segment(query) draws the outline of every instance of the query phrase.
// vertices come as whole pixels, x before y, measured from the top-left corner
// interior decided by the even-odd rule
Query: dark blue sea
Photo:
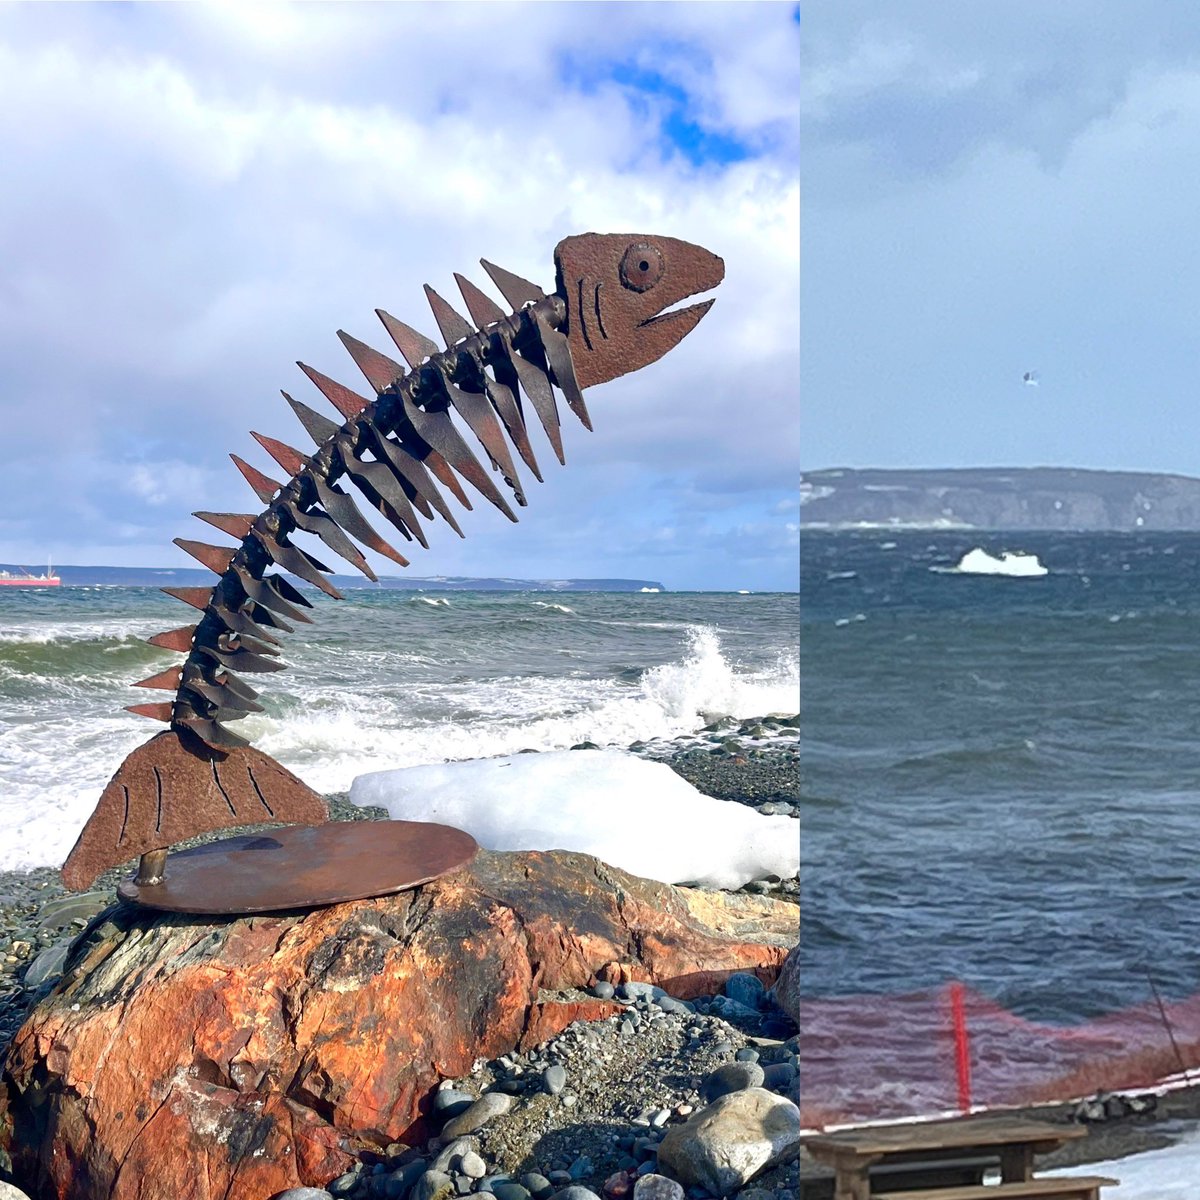
[[[1148,998],[1152,980],[1165,997],[1200,991],[1200,534],[992,534],[952,531],[802,533],[802,979],[810,997],[864,993],[891,994],[963,980],[1026,1018],[1069,1023]],[[975,548],[1002,562],[1003,551],[1035,555],[1048,573],[1035,577],[966,574],[955,568]]]

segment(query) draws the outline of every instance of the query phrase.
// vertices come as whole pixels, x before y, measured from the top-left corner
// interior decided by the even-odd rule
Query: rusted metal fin
[[[242,701],[248,703],[253,703],[259,697],[259,693],[243,681],[239,680],[236,676],[226,671],[214,672],[210,682],[215,686],[225,689]]]
[[[399,364],[343,331],[339,330],[337,335],[376,392],[380,393],[403,378],[408,373]]]
[[[489,262],[481,258],[480,263],[512,308],[519,309],[525,305],[545,298],[545,293],[535,284]]]
[[[125,710],[135,714],[168,723],[172,720],[174,706],[173,702],[157,702],[126,706]]]
[[[449,400],[487,451],[492,461],[499,469],[507,485],[511,487],[518,504],[524,506],[527,502],[499,423],[485,394],[465,390],[452,381],[448,370],[440,367],[437,372]],[[516,517],[508,507],[489,496],[511,520],[516,521]]]
[[[178,724],[184,726],[202,740],[207,745],[218,750],[246,748],[250,746],[250,741],[226,729],[216,721],[196,716],[181,719]]]
[[[506,504],[484,469],[462,438],[446,411],[433,410],[423,411],[404,396],[404,412],[420,437],[436,451],[483,495],[503,511],[507,510]],[[510,510],[505,515],[512,515]]]
[[[273,588],[282,599],[290,603],[309,608],[314,607],[309,599],[285,578],[273,575],[263,577],[263,582]]]
[[[191,514],[235,538],[243,539],[247,536],[255,518],[252,514],[215,513],[204,511],[199,511]]]
[[[341,427],[336,423],[325,418],[309,407],[294,399],[286,391],[281,393],[313,441],[319,446],[337,434]]]
[[[192,649],[192,639],[197,627],[196,625],[189,625],[174,630],[157,634],[147,639],[148,644],[164,649],[186,653]]]
[[[432,519],[434,509],[446,520],[459,536],[463,535],[450,509],[430,475],[427,465],[401,442],[392,440],[370,421],[364,420],[360,427],[370,435],[372,445],[381,459],[387,461],[394,471],[406,481],[413,490],[412,501],[426,517]]]
[[[223,651],[234,652],[244,649],[252,653],[275,658],[279,658],[279,650],[263,641],[253,634],[249,635],[233,629],[228,629],[217,635],[217,648]],[[217,610],[220,614],[228,610]]]
[[[207,681],[200,677],[188,679],[182,686],[183,690],[194,694],[209,704],[216,707],[220,716],[227,712],[236,713],[240,716],[265,711],[263,706],[236,694],[226,687]]]
[[[454,277],[473,321],[480,328],[504,319],[507,315],[504,310],[474,284],[459,273],[455,273]]]
[[[179,666],[174,666],[132,685],[136,687],[160,689],[173,691],[178,689],[183,676],[183,668]]]
[[[252,602],[275,613],[303,623],[313,623],[310,617],[278,593],[275,589],[276,578],[272,576],[261,579],[255,577],[243,567],[234,567],[235,572],[246,595]],[[311,607],[308,601],[301,596],[299,603],[307,607]]]
[[[502,363],[508,366],[519,382],[521,388],[529,399],[560,463],[565,463],[562,445],[559,418],[552,388],[548,376],[534,364],[525,359],[515,350],[507,337],[501,335],[493,338],[493,344],[502,348],[502,355],[493,356],[493,364],[499,378],[504,369]]]
[[[278,638],[268,633],[247,613],[230,609],[221,605],[212,605],[212,611],[228,630],[257,637],[274,646],[282,645]]]
[[[267,476],[246,462],[236,454],[231,453],[230,457],[256,494],[263,503],[269,503],[276,494],[282,489],[283,485]]]
[[[473,325],[453,309],[451,305],[426,283],[424,290],[440,332],[448,348],[465,338],[472,336],[477,331]]]
[[[520,408],[512,388],[489,375],[482,367],[479,372],[481,383],[487,396],[500,417],[515,447],[538,482],[543,481],[528,435]]]
[[[301,369],[337,410],[347,419],[357,416],[369,405],[370,401],[329,377],[302,363],[297,363]]]
[[[454,472],[444,457],[431,447],[422,460],[431,472],[455,497],[468,511],[473,511],[473,505]]]
[[[242,607],[242,611],[246,612],[257,625],[265,626],[285,632],[294,632],[293,627],[289,625],[278,615],[274,613],[264,605],[247,599]]]
[[[222,575],[226,572],[233,557],[237,552],[237,547],[225,547],[174,537],[173,543],[217,574]]]
[[[276,439],[251,431],[251,435],[289,475],[294,477],[302,470],[306,462],[305,457],[296,449]]]
[[[285,664],[274,658],[259,655],[247,649],[226,650],[206,645],[197,645],[194,650],[232,671],[247,673],[266,673],[284,670]]]
[[[409,561],[378,535],[359,510],[349,495],[314,474],[312,480],[319,502],[332,519],[350,535],[369,548],[402,566],[407,566]]]
[[[591,432],[592,426],[585,402],[577,380],[568,338],[552,326],[541,314],[535,314],[535,321],[544,354],[553,376],[553,380],[562,392],[568,405],[586,428]]]
[[[287,504],[284,508],[298,529],[316,536],[335,553],[343,558],[372,581],[377,581],[377,577],[367,561],[338,525],[329,516],[315,511],[306,513],[294,504]]]
[[[165,587],[160,590],[167,594],[203,611],[208,607],[212,600],[213,590],[209,588],[199,587],[177,588]]]
[[[387,464],[380,462],[371,462],[360,459],[344,441],[338,441],[336,448],[347,474],[371,506],[408,538],[414,537],[424,548],[428,548],[428,543],[418,520],[400,482]]]
[[[376,309],[377,314],[410,368],[416,368],[422,361],[439,353],[440,349],[435,342],[381,309]]]
[[[343,599],[342,595],[325,577],[321,572],[330,570],[302,550],[289,544],[282,543],[270,535],[254,529],[252,533],[275,563],[290,573],[312,583],[334,599]]]

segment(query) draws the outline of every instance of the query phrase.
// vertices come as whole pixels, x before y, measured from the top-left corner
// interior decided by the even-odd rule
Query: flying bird
[[[1025,386],[1030,387],[1035,387],[1039,386],[1039,379],[1036,372],[1028,371],[1023,375],[1022,381]]]

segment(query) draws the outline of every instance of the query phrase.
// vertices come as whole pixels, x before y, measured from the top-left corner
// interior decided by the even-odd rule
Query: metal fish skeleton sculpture
[[[176,538],[177,544],[220,576],[214,588],[163,588],[203,613],[198,622],[148,639],[155,646],[186,653],[186,661],[135,685],[175,692],[172,701],[134,705],[128,710],[168,723],[170,727],[130,754],[111,779],[61,871],[68,888],[86,889],[102,870],[141,855],[138,884],[161,883],[168,846],[205,832],[263,821],[315,825],[329,818],[323,800],[312,789],[226,726],[262,708],[243,675],[281,671],[279,634],[309,619],[310,602],[275,567],[339,598],[326,565],[293,541],[297,532],[310,534],[373,581],[376,577],[355,541],[405,567],[409,561],[375,532],[345,482],[408,541],[428,546],[422,523],[440,517],[462,536],[440,484],[465,508],[472,508],[462,480],[515,521],[514,511],[451,418],[458,415],[520,506],[527,502],[505,434],[523,463],[539,482],[542,476],[527,434],[526,405],[533,411],[560,463],[564,461],[555,387],[578,420],[592,428],[582,391],[658,360],[696,326],[713,300],[670,311],[671,305],[716,287],[724,276],[723,260],[700,247],[673,238],[591,233],[565,239],[555,249],[556,289],[552,294],[486,261],[482,264],[510,307],[507,312],[467,280],[456,275],[470,321],[426,285],[426,291],[445,349],[381,310],[376,310],[408,368],[341,331],[339,336],[376,395],[371,401],[302,363],[300,368],[343,418],[340,424],[283,393],[316,448],[308,455],[268,436],[252,434],[289,477],[281,484],[233,454],[232,458],[265,507],[259,515],[199,512],[195,515],[240,542],[232,547]]]

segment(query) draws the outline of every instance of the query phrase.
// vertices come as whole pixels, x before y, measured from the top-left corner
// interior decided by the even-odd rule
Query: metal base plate
[[[404,891],[459,869],[472,861],[479,847],[469,833],[444,825],[421,822],[364,820],[331,822],[314,826],[286,826],[260,834],[228,838],[168,855],[163,882],[139,887],[133,875],[118,886],[120,898],[157,909],[195,914],[241,914],[316,907]]]

